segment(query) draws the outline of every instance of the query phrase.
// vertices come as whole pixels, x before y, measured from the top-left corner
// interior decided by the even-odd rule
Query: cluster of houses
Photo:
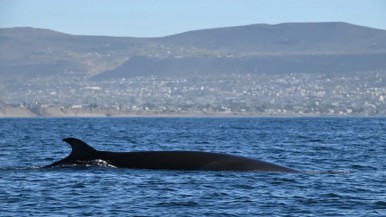
[[[24,107],[37,111],[43,107],[80,111],[85,110],[89,112],[108,110],[115,110],[125,114],[205,114],[268,115],[386,115],[386,73],[382,71],[371,71],[354,73],[350,75],[344,74],[289,74],[285,75],[275,74],[254,74],[210,75],[202,77],[170,78],[164,78],[155,76],[139,77],[101,81],[97,82],[86,79],[73,79],[65,81],[42,83],[38,81],[22,84],[15,83],[7,84],[6,89],[0,96],[2,104]]]

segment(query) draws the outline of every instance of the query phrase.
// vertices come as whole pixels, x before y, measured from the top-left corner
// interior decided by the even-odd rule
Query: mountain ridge
[[[161,76],[172,75],[178,76],[180,72],[185,70],[187,75],[193,71],[198,75],[212,72],[237,73],[246,73],[250,72],[261,73],[268,67],[267,73],[281,70],[275,70],[275,65],[282,64],[293,65],[291,72],[296,72],[296,68],[301,68],[305,72],[318,65],[317,72],[321,72],[326,67],[333,68],[327,71],[332,72],[341,70],[345,72],[364,70],[386,70],[385,64],[380,61],[386,54],[386,30],[382,30],[340,22],[326,22],[324,23],[284,23],[272,25],[268,24],[254,24],[242,26],[224,27],[189,31],[162,37],[143,38],[133,37],[71,35],[51,30],[26,27],[8,28],[0,28],[0,73],[3,81],[15,79],[27,80],[37,75],[66,76],[82,76],[106,79],[137,75],[142,71],[143,75],[154,74]],[[147,65],[140,66],[137,59],[142,59]],[[335,68],[330,65],[335,62],[341,63]],[[285,65],[279,67],[286,69]]]

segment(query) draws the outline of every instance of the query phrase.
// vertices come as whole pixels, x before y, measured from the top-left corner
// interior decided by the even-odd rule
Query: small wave
[[[101,167],[112,168],[116,168],[114,165],[110,164],[106,161],[98,159],[94,160],[88,161],[79,161],[75,163],[71,164],[64,164],[53,166],[55,168],[65,168],[82,167]]]
[[[161,202],[155,205],[157,205],[163,207],[193,207],[198,205],[198,203],[194,201],[169,201],[167,202]]]
[[[353,173],[352,171],[333,171],[329,170],[331,171],[305,171],[302,173],[314,175],[315,173],[315,175],[320,174],[330,174],[345,175],[349,175]]]
[[[40,166],[27,166],[23,167],[0,167],[0,171],[5,171],[20,170],[37,170],[41,168]]]
[[[374,204],[374,208],[377,209],[386,209],[386,201],[376,201]]]
[[[114,165],[110,164],[106,161],[98,159],[97,160],[93,160],[92,162],[93,164],[91,165],[102,167],[107,167],[116,168]]]

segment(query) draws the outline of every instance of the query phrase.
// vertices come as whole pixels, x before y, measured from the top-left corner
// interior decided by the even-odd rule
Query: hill
[[[140,39],[126,37],[122,38],[116,37],[92,36],[75,36],[44,29],[26,28],[5,28],[0,30],[0,72],[3,79],[10,78],[20,78],[28,79],[29,77],[44,76],[70,76],[74,75],[81,76],[90,76],[119,65],[129,57],[127,56],[141,54],[137,50],[132,48],[138,47],[142,49],[147,47],[143,43],[144,40]],[[152,43],[145,43],[149,45]]]
[[[247,55],[282,55],[305,54],[335,54],[372,53],[382,51],[386,51],[386,31],[380,30],[338,22],[326,23],[285,23],[276,25],[258,24],[251,25],[193,31],[161,38],[160,41],[179,46],[190,46],[199,48],[225,51]]]
[[[162,76],[198,75],[210,73],[292,73],[301,72],[324,73],[347,73],[370,70],[386,70],[386,35],[386,31],[337,22],[326,23],[286,23],[275,25],[257,24],[253,25],[210,29],[192,31],[164,37],[154,38],[115,37],[101,36],[78,36],[61,33],[50,30],[30,28],[6,28],[0,29],[0,74],[2,82],[14,79],[23,81],[40,76],[58,78],[63,78],[67,76],[79,76],[97,79],[107,79],[154,74]]]

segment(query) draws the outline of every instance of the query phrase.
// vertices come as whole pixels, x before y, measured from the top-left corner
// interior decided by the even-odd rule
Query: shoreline
[[[67,119],[76,118],[96,118],[94,119],[103,118],[385,118],[386,116],[382,115],[338,115],[316,114],[227,114],[219,113],[203,114],[205,113],[197,114],[186,114],[171,113],[167,114],[137,114],[115,115],[117,116],[109,115],[98,115],[92,114],[86,115],[86,114],[54,116],[48,116],[34,115],[30,116],[22,115],[4,115],[0,114],[0,119],[21,119],[45,118],[49,119],[60,118],[69,118]]]
[[[312,113],[278,112],[236,112],[192,111],[170,111],[148,110],[142,110],[136,111],[128,110],[106,109],[76,109],[50,108],[44,108],[39,110],[26,108],[27,107],[0,106],[0,119],[3,118],[154,118],[197,118],[236,118],[271,117],[276,117],[280,118],[291,117],[336,117],[386,117],[385,115],[353,114],[341,113],[343,114],[329,113],[320,113],[316,112]]]

